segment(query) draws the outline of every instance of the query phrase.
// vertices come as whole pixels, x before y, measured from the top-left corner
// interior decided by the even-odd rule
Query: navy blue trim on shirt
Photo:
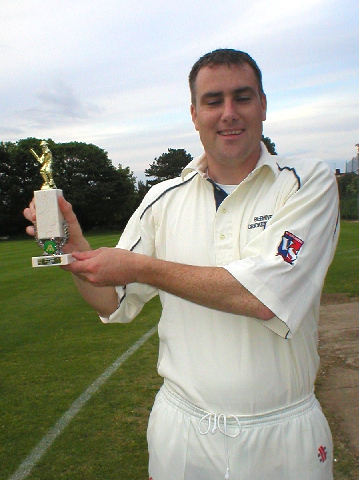
[[[223,201],[228,195],[221,187],[212,180],[209,178],[206,179],[213,185],[215,202],[216,204],[216,209],[217,211],[219,207]]]
[[[282,171],[286,169],[292,172],[296,178],[298,183],[298,189],[302,188],[301,187],[301,182],[300,178],[295,169],[296,168],[286,166],[281,168],[277,162],[277,166],[280,171]]]
[[[123,286],[124,292],[119,302],[118,307],[121,305],[126,296],[126,286],[127,285]]]
[[[135,249],[139,242],[140,242],[141,238],[140,237],[137,241],[130,249],[131,252]]]
[[[340,210],[338,207],[337,220],[336,218],[336,223],[333,235],[333,241],[335,237],[335,235],[339,227],[340,223]]]
[[[195,172],[197,173],[187,180],[186,180],[179,184],[174,185],[171,187],[170,187],[164,191],[153,201],[145,208],[140,217],[140,219],[142,219],[147,210],[153,206],[160,198],[170,191],[174,189],[182,186],[186,184],[194,178],[199,173]]]
[[[170,187],[164,191],[154,200],[148,205],[147,205],[143,211],[140,216],[140,220],[141,220],[146,212],[161,198],[167,193],[172,190],[176,188],[180,187],[186,184],[192,180],[198,173],[195,174],[195,175],[181,183],[174,185]],[[140,242],[141,240],[141,236],[130,249],[130,251],[133,251]]]

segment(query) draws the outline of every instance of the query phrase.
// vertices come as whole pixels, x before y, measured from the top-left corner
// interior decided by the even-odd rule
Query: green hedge
[[[359,176],[354,173],[350,173],[337,178],[339,191],[340,201],[340,210],[342,219],[353,220],[359,220]]]

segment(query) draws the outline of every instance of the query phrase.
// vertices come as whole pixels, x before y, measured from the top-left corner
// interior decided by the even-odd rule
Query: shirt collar
[[[208,166],[205,152],[203,154],[190,162],[183,170],[181,174],[182,180],[190,173],[194,171],[198,173],[204,178],[208,178],[207,172]],[[272,170],[275,175],[279,174],[278,173],[278,169],[276,167],[275,156],[269,154],[265,145],[262,141],[261,144],[261,152],[260,157],[255,168],[251,173],[261,168],[266,165]]]

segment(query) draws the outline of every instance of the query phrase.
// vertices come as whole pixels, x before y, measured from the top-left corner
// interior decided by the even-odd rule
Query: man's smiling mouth
[[[244,132],[244,129],[239,129],[241,130],[233,130],[223,131],[219,131],[218,134],[224,136],[239,135]]]

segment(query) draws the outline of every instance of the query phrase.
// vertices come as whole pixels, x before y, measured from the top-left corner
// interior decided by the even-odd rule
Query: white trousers
[[[203,411],[185,400],[164,384],[158,393],[150,416],[147,435],[149,450],[149,478],[155,480],[332,480],[333,447],[331,433],[318,401],[313,394],[294,405],[262,415],[246,416],[227,415]]]

